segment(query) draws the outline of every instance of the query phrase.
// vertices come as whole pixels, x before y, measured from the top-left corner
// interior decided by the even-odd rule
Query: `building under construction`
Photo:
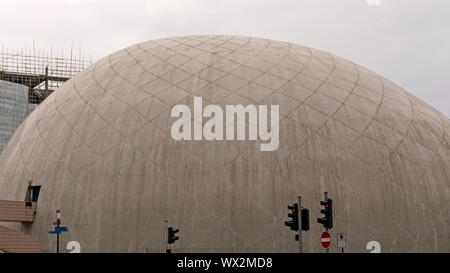
[[[51,50],[49,55],[41,52],[37,54],[35,50],[29,52],[25,51],[13,51],[2,49],[0,55],[0,153],[16,129],[22,122],[36,107],[40,103],[47,97],[57,88],[70,78],[88,66],[91,62],[80,55],[76,56],[71,52],[70,57],[65,58],[63,53],[54,57]]]
[[[27,53],[23,51],[19,52],[6,50],[2,49],[0,56],[0,80],[16,83],[28,87],[28,103],[37,104],[41,102],[59,86],[73,76],[88,66],[92,61],[86,60],[81,56],[75,56],[71,53],[69,58],[64,58],[63,54],[54,57],[52,53],[48,54],[40,53]]]

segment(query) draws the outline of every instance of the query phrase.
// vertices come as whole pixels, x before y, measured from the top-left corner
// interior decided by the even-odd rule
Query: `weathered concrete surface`
[[[381,252],[450,252],[450,123],[448,119],[395,84],[360,66],[328,53],[288,43],[263,39],[231,36],[188,36],[150,41],[121,50],[99,61],[58,89],[33,112],[16,132],[0,158],[0,199],[21,200],[29,178],[42,187],[35,222],[32,226],[11,225],[40,240],[43,251],[54,250],[54,241],[46,232],[51,229],[56,209],[62,209],[62,223],[71,230],[62,236],[62,245],[71,240],[80,241],[82,252],[129,252],[164,251],[164,219],[180,230],[180,239],[173,247],[174,251],[239,252],[295,252],[297,248],[293,233],[284,224],[288,211],[286,206],[302,195],[303,205],[311,211],[311,230],[304,234],[304,252],[320,252],[320,225],[316,223],[323,191],[327,191],[336,204],[331,251],[336,252],[336,232],[345,232],[348,237],[348,252],[369,252],[364,248],[372,239],[381,243]],[[280,124],[280,148],[273,152],[260,152],[258,141],[173,141],[170,135],[172,105],[184,103],[192,107],[193,95],[202,95],[204,104],[279,104],[282,117]]]

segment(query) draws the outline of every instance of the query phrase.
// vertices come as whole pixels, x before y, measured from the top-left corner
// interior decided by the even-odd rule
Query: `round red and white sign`
[[[321,236],[321,241],[322,247],[326,249],[327,248],[330,246],[331,242],[331,238],[329,233],[327,232],[323,232]]]

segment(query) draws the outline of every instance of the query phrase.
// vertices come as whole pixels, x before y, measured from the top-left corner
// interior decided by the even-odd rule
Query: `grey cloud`
[[[331,52],[362,65],[390,79],[433,106],[445,115],[450,118],[450,50],[450,38],[450,0],[382,0],[381,6],[368,6],[365,0],[312,0],[242,1],[232,0],[224,1],[202,0],[160,0],[150,1],[136,0],[122,1],[80,0],[80,5],[68,5],[69,1],[53,0],[28,1],[20,0],[2,0],[0,7],[0,43],[9,48],[20,48],[34,40],[41,48],[47,48],[51,45],[69,48],[72,43],[76,46],[80,43],[84,52],[96,59],[132,44],[152,39],[178,35],[201,34],[233,34],[262,37],[302,44]]]

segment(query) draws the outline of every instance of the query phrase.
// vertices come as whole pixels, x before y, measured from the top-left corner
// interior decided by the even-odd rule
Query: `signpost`
[[[342,253],[344,253],[344,248],[346,248],[346,234],[344,233],[338,233],[337,236],[337,248],[341,248],[342,249]]]
[[[301,196],[298,196],[298,209],[297,213],[299,229],[298,227],[298,236],[297,236],[299,243],[299,253],[303,253],[302,248],[302,224],[301,209],[302,211],[301,204]]]
[[[321,243],[323,248],[328,249],[331,243],[331,241],[330,234],[327,232],[323,232],[321,236]]]
[[[65,227],[61,226],[61,219],[60,210],[57,210],[57,219],[55,223],[53,223],[55,226],[55,230],[53,231],[49,231],[48,234],[56,234],[57,236],[57,248],[56,253],[59,253],[59,235],[63,232],[68,232],[68,227]]]
[[[331,243],[331,238],[329,233],[328,232],[328,228],[325,228],[325,232],[322,235],[322,246],[326,249],[326,253],[329,253],[329,246]],[[324,201],[327,201],[328,199],[328,192],[324,192]],[[328,244],[326,244],[326,248],[324,244],[324,239],[327,240],[328,240]],[[323,237],[324,235],[329,237],[327,238],[329,239],[327,239]],[[332,215],[329,216],[332,217]]]

